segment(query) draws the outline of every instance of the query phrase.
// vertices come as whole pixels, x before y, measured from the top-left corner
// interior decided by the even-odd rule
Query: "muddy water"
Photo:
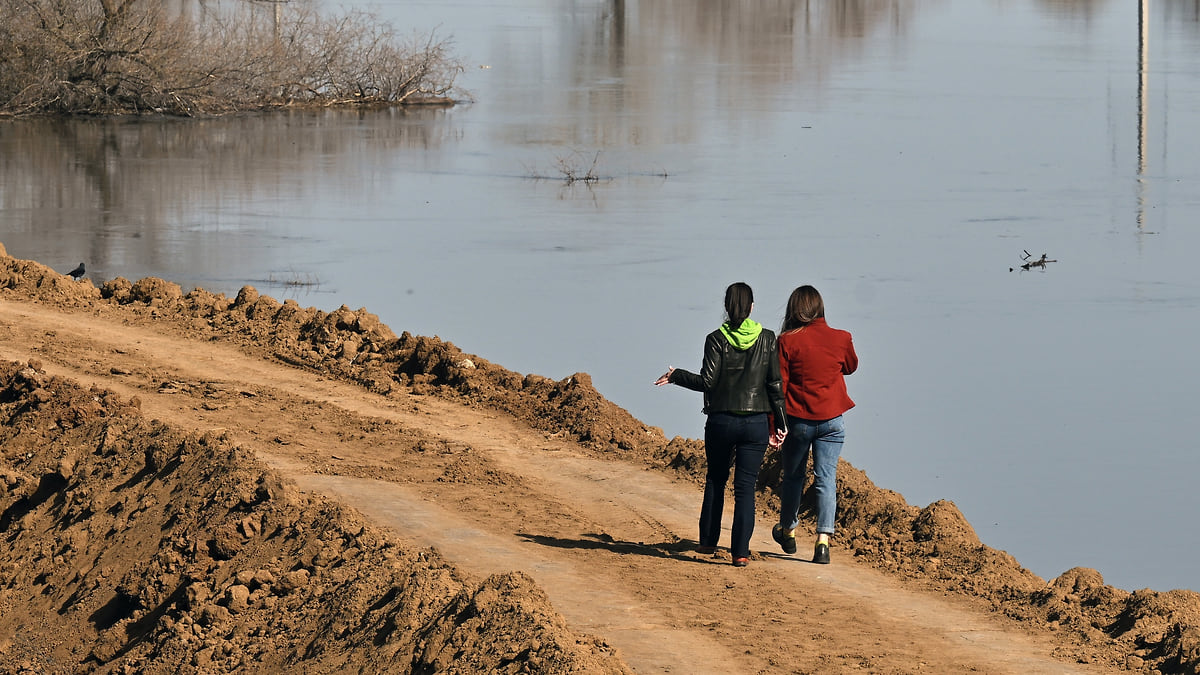
[[[942,1],[646,3],[628,0],[396,2],[374,5],[396,25],[452,38],[465,66],[460,82],[474,100],[448,110],[294,113],[212,120],[35,121],[0,124],[0,239],[11,254],[68,269],[85,260],[92,280],[158,276],[231,294],[243,285],[324,308],[366,306],[397,330],[437,335],[509,368],[558,378],[586,370],[605,395],[671,435],[700,436],[699,397],[650,384],[669,365],[697,368],[703,336],[719,322],[724,285],[745,279],[757,292],[756,319],[777,327],[788,292],[808,282],[824,292],[830,324],[853,331],[863,367],[849,382],[858,407],[849,414],[845,457],[915,504],[953,499],[988,542],[1047,578],[1076,565],[1093,567],[1120,588],[1200,588],[1193,561],[1200,552],[1194,477],[1200,467],[1192,424],[1200,366],[1194,347],[1200,323],[1200,281],[1192,260],[1200,245],[1200,21],[1179,3]],[[1021,271],[1024,252],[1058,261]]]

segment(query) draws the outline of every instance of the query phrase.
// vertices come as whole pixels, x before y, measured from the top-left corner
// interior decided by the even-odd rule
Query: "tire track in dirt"
[[[145,413],[188,428],[222,428],[303,487],[332,495],[415,542],[435,547],[462,568],[479,575],[518,568],[532,575],[575,628],[603,636],[639,672],[942,672],[1041,673],[1107,672],[1052,659],[1049,643],[1016,628],[1013,624],[936,595],[914,592],[842,555],[828,567],[774,554],[759,555],[749,569],[735,570],[722,558],[702,557],[689,552],[699,501],[698,488],[636,466],[583,456],[566,444],[497,414],[430,397],[379,397],[351,385],[247,355],[227,345],[187,339],[146,327],[121,325],[94,315],[66,314],[33,304],[0,302],[0,357],[11,360],[42,359],[49,372],[142,398]],[[404,428],[471,448],[496,467],[520,478],[520,490],[507,494],[486,485],[447,485],[409,473],[406,484],[315,473],[312,455],[348,459],[368,475],[385,460],[400,463],[397,450],[370,438],[354,442],[305,432],[311,421],[337,413],[393,421]],[[156,393],[161,379],[217,381],[224,389],[247,392],[209,411],[193,396]],[[759,552],[776,550],[762,522],[751,545]],[[545,517],[519,513],[505,505],[513,497],[537,500],[529,508]],[[278,438],[304,438],[293,447]]]
[[[618,647],[621,658],[639,673],[667,673],[736,672],[742,664],[720,643],[701,635],[680,636],[680,629],[648,605],[611,584],[597,584],[594,575],[571,561],[540,555],[507,534],[494,534],[460,514],[453,513],[399,485],[362,478],[305,473],[303,467],[293,466],[289,474],[301,488],[336,496],[376,522],[399,532],[415,543],[434,548],[464,570],[482,576],[503,570],[520,570],[530,574],[547,593],[554,605],[577,631],[601,636]],[[267,462],[280,469],[289,463],[285,458],[266,456]]]

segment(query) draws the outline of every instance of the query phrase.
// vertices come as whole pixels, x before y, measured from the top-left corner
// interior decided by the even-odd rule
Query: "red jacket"
[[[778,353],[787,415],[813,421],[824,421],[841,415],[855,405],[848,395],[844,377],[857,369],[858,361],[849,332],[829,327],[824,318],[819,318],[802,328],[778,335]]]

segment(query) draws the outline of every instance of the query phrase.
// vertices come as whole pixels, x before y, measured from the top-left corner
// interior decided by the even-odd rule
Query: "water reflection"
[[[1162,4],[1166,22],[1180,25],[1196,33],[1200,33],[1200,2],[1193,0],[1189,2],[1176,2],[1168,1]]]
[[[1069,17],[1089,21],[1099,18],[1108,10],[1111,0],[1037,0],[1037,4],[1051,15],[1063,17]]]
[[[446,121],[443,109],[418,108],[410,110],[292,112],[199,120],[145,119],[24,120],[0,125],[0,203],[6,232],[86,239],[85,254],[89,261],[137,260],[152,267],[163,266],[165,256],[179,255],[180,231],[194,228],[232,233],[256,225],[229,212],[240,204],[298,202],[324,192],[360,192],[375,179],[372,171],[396,151],[427,152],[462,134]]]
[[[795,96],[797,87],[818,90],[826,84],[835,68],[862,57],[868,35],[883,42],[903,44],[909,23],[915,18],[918,0],[848,0],[836,3],[790,0],[763,2],[740,0],[698,4],[679,1],[646,3],[606,0],[577,11],[561,12],[557,29],[566,47],[559,53],[548,47],[540,60],[551,76],[531,79],[527,73],[514,70],[500,71],[496,104],[508,109],[527,109],[529,99],[537,100],[542,111],[526,123],[504,126],[500,140],[516,144],[534,143],[597,146],[690,143],[711,132],[704,118],[714,107],[740,113],[726,122],[756,126],[745,114],[766,116],[771,106],[754,102]],[[514,33],[505,50],[516,52],[544,47],[524,33]]]
[[[1138,76],[1137,99],[1138,108],[1137,117],[1137,227],[1141,232],[1145,226],[1146,188],[1146,132],[1149,100],[1147,95],[1149,60],[1149,0],[1139,0],[1138,31]]]
[[[314,0],[159,0],[169,16],[187,18],[197,20],[201,25],[213,22],[225,21],[235,17],[240,20],[271,21],[278,30],[286,14],[290,16],[314,11],[315,5]]]

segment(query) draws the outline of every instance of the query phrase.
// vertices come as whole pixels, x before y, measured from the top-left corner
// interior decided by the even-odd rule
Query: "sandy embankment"
[[[590,572],[541,577],[549,564],[596,571],[598,579],[643,612],[643,632],[691,640],[743,669],[774,673],[812,664],[814,671],[947,672],[971,666],[994,672],[1024,672],[1020,664],[950,644],[910,645],[943,629],[924,606],[943,597],[966,616],[997,622],[1000,645],[1039,661],[1047,672],[1114,672],[1194,673],[1200,669],[1200,595],[1189,591],[1131,593],[1105,585],[1095,571],[1077,567],[1047,584],[1005,553],[984,546],[951,502],[916,508],[844,462],[839,477],[839,557],[831,581],[763,551],[750,573],[727,579],[690,553],[689,530],[674,526],[667,506],[626,501],[621,514],[582,501],[588,482],[556,478],[564,464],[543,471],[511,458],[539,450],[596,473],[597,460],[645,469],[686,495],[702,477],[703,458],[698,441],[666,438],[602,397],[583,373],[558,381],[508,371],[437,339],[395,334],[365,310],[325,312],[243,290],[235,300],[153,279],[77,283],[34,262],[9,258],[0,245],[0,353],[14,358],[0,366],[0,536],[0,669],[32,672],[181,670],[282,672],[300,665],[309,671],[614,672],[655,657],[615,623],[592,622],[558,593]],[[495,524],[548,561],[524,571],[480,575],[371,521],[339,500],[299,491],[280,466],[294,466],[299,475],[381,479],[471,522]],[[896,611],[895,601],[850,594],[854,585],[891,584],[923,627],[870,618]],[[781,569],[826,595],[823,603],[797,597],[773,608]],[[760,505],[769,514],[779,466],[770,458],[764,471]],[[783,658],[776,646],[800,631],[820,638]],[[210,355],[218,348],[241,354],[246,367],[230,373]],[[513,438],[474,428],[481,417]],[[258,461],[270,456],[282,463],[273,471]],[[313,391],[344,386],[322,400]]]

